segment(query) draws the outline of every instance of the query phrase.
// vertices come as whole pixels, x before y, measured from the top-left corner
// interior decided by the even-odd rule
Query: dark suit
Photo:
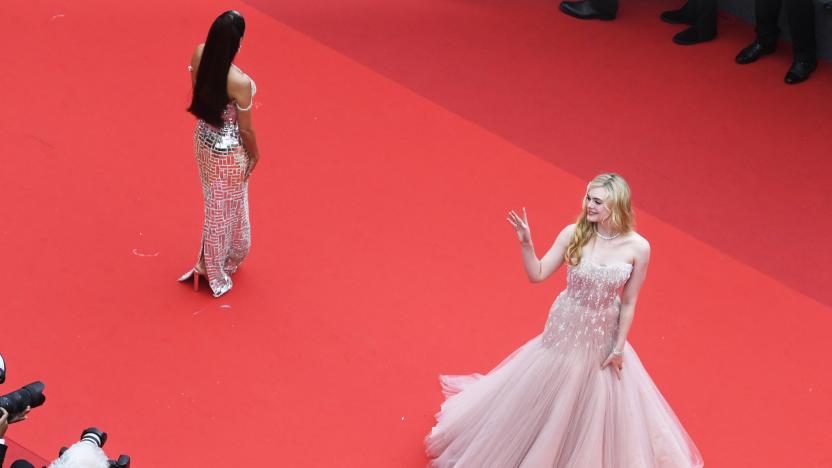
[[[707,36],[716,34],[717,15],[717,0],[688,0],[682,9],[687,21],[699,30],[700,35]],[[618,0],[590,0],[590,2],[595,9],[602,12],[614,14],[617,12],[618,4]]]
[[[600,12],[609,14],[613,15],[613,16],[617,14],[618,0],[588,0],[591,6],[596,10]]]
[[[712,36],[716,34],[717,26],[717,15],[718,11],[717,4],[717,0],[688,0],[682,9],[684,15],[687,21],[698,30],[700,35],[705,36]]]
[[[35,468],[32,464],[24,460],[16,460],[9,468]],[[0,444],[0,468],[2,468],[7,450],[7,446],[4,444]]]
[[[785,1],[789,30],[793,43],[795,61],[817,61],[817,48],[815,34],[815,28],[814,5],[812,0],[755,0],[755,8],[757,40],[765,46],[772,46],[776,44],[780,31],[778,25],[778,21],[782,3]]]

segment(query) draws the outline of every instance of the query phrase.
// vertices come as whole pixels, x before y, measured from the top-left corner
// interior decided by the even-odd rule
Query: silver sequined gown
[[[616,340],[620,307],[619,291],[630,277],[632,265],[624,263],[601,265],[584,260],[576,267],[568,266],[566,290],[559,295],[551,308],[543,333],[522,346],[486,375],[441,376],[446,399],[437,415],[437,423],[426,439],[427,450],[433,467],[451,468],[689,468],[704,466],[698,450],[649,376],[629,343],[624,350],[624,367],[619,381],[610,368],[602,370],[601,365],[612,350]]]
[[[194,134],[194,148],[204,196],[204,220],[200,250],[198,260],[203,259],[205,270],[213,295],[218,297],[232,288],[231,276],[248,254],[251,243],[248,198],[248,183],[244,178],[249,157],[240,135],[237,118],[238,109],[245,110],[232,101],[226,107],[222,115],[223,126],[218,128],[201,120],[197,122]],[[193,272],[181,276],[180,281],[189,279]],[[256,86],[252,80],[252,100],[256,91]]]

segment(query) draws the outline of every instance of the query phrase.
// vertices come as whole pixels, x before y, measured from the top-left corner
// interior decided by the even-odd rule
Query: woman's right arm
[[[570,240],[575,230],[575,225],[569,225],[562,230],[549,250],[541,259],[537,258],[532,241],[526,214],[524,208],[522,218],[513,211],[509,213],[509,222],[514,226],[521,244],[521,253],[525,270],[530,281],[535,283],[544,281],[556,271],[564,262],[564,256]]]
[[[192,83],[192,87],[194,86],[196,81],[199,65],[204,47],[204,44],[198,44],[192,56],[191,62],[188,68],[190,72]]]
[[[240,134],[244,145],[249,155],[249,160],[248,167],[246,171],[246,180],[259,160],[259,150],[256,140],[256,134],[252,122],[252,98],[253,100],[251,80],[247,79],[232,83],[231,97],[236,101],[238,108],[237,113],[237,117]]]

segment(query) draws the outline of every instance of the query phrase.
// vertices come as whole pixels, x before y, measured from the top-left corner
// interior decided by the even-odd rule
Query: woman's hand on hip
[[[244,180],[248,180],[252,172],[256,166],[259,159],[259,157],[254,157],[250,155],[249,155],[247,163],[247,166],[245,171]]]
[[[622,375],[623,367],[623,356],[611,353],[607,359],[604,362],[601,367],[603,369],[609,366],[615,374],[620,381]]]

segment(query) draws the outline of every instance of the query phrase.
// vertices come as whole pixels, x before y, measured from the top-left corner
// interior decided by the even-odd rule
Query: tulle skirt
[[[609,367],[601,371],[600,365],[606,357],[591,349],[544,347],[540,335],[517,350],[487,375],[441,376],[441,382],[446,398],[437,417],[437,423],[425,440],[432,467],[479,468],[523,467],[528,468],[674,468],[703,467],[703,461],[696,447],[649,376],[632,348],[628,344],[624,351],[624,366],[620,381]]]

